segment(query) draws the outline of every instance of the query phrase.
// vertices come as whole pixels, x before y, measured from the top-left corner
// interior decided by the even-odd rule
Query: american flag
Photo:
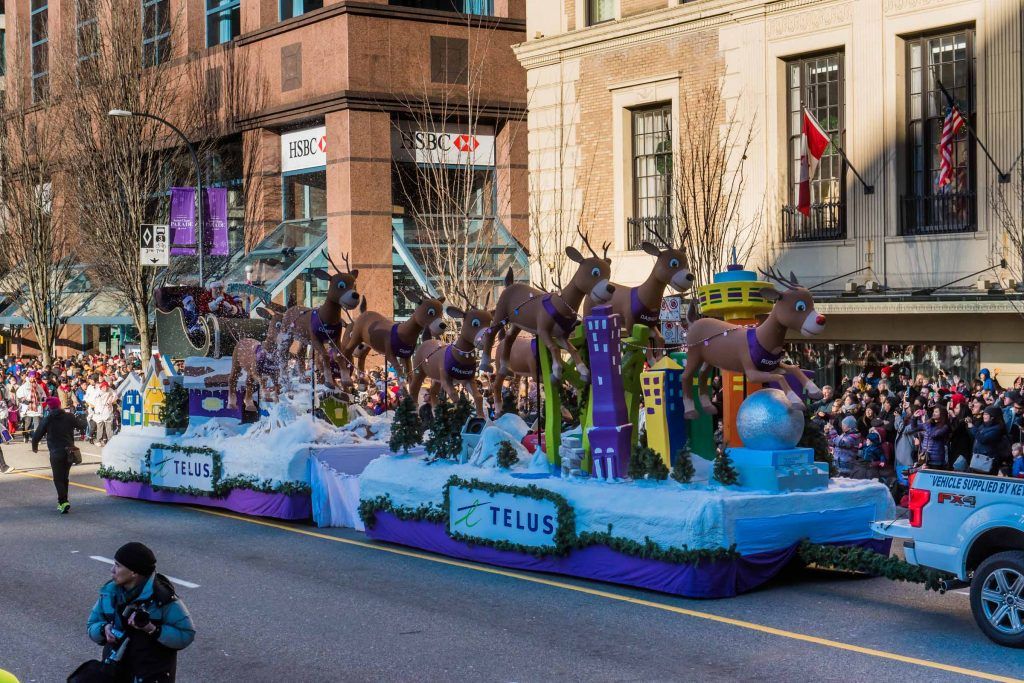
[[[948,111],[944,121],[939,146],[940,158],[940,171],[937,183],[939,187],[944,187],[953,182],[955,175],[955,166],[953,158],[953,145],[954,139],[961,128],[965,125],[965,121],[949,94],[945,93],[948,103]]]

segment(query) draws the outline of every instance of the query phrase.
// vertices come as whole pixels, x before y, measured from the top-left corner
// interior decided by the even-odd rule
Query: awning
[[[126,312],[126,308],[116,296],[107,289],[94,294],[67,318],[68,323],[87,325],[135,325],[132,317]],[[69,306],[67,310],[73,310]]]

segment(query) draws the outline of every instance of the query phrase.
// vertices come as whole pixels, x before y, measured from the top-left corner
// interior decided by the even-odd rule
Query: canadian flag
[[[812,114],[804,107],[802,121],[802,141],[803,145],[800,168],[800,178],[798,196],[798,211],[806,216],[810,216],[811,204],[811,191],[810,180],[815,177],[820,160],[830,143],[830,138]]]

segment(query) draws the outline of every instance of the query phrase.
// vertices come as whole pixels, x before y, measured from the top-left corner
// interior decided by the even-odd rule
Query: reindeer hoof
[[[588,368],[585,366],[581,366],[578,370],[581,380],[585,383],[589,383],[591,379],[591,375]]]
[[[684,412],[684,419],[689,420],[693,420],[698,419],[699,415],[696,409],[691,409]]]
[[[702,408],[705,414],[713,416],[718,414],[718,412],[714,405],[709,404],[704,406],[702,403]]]
[[[245,403],[245,410],[249,412],[253,412],[257,410],[257,406],[252,402],[249,402]]]
[[[817,386],[809,385],[806,388],[807,393],[809,398],[813,400],[820,400],[823,396],[823,392]]]

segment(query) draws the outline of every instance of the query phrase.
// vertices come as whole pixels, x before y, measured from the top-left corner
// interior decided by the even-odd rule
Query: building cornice
[[[707,0],[687,2],[672,7],[539,39],[531,40],[512,47],[525,68],[529,69],[593,53],[608,51],[635,44],[757,19],[764,19],[793,10],[836,7],[848,4],[842,0]]]
[[[239,126],[244,129],[285,125],[323,116],[328,113],[343,110],[351,110],[409,114],[421,103],[424,108],[436,112],[444,112],[453,119],[471,115],[475,118],[492,118],[498,120],[526,120],[526,102],[478,102],[471,105],[466,102],[432,100],[417,96],[399,93],[386,93],[344,90],[321,97],[265,110],[254,116],[238,120]]]
[[[468,26],[472,28],[489,29],[521,33],[525,34],[526,26],[525,20],[500,17],[476,15],[469,16],[456,13],[382,4],[341,0],[341,1],[291,19],[276,23],[240,36],[235,40],[240,46],[256,42],[341,15],[363,16],[395,20],[422,22],[434,24]]]
[[[815,303],[815,310],[827,315],[892,315],[925,314],[939,315],[954,314],[1024,314],[1024,300],[1010,300],[1002,298],[991,300],[901,301],[823,301]]]

